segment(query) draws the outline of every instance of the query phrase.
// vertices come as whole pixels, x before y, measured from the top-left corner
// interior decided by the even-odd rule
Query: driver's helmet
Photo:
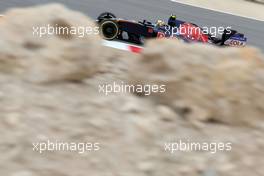
[[[156,26],[160,27],[165,26],[165,22],[161,20],[157,20],[156,25]]]
[[[170,17],[171,18],[169,19],[176,20],[177,16],[172,14]]]
[[[176,22],[177,16],[172,14],[169,18],[168,21],[168,25],[174,27],[176,26]]]

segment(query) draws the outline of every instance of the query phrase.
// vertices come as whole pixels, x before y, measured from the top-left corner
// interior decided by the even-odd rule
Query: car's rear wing
[[[222,36],[221,43],[222,47],[223,45],[226,46],[241,46],[241,47],[246,45],[247,39],[244,35],[245,34],[238,33],[238,32],[234,30],[230,30],[230,31],[225,30]]]

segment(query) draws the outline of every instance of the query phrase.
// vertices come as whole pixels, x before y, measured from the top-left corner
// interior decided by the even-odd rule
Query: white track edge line
[[[255,18],[253,17],[249,17],[242,15],[238,14],[234,14],[230,12],[226,12],[224,11],[211,8],[206,8],[202,6],[198,5],[195,5],[191,3],[184,2],[177,0],[169,0],[172,2],[178,3],[191,6],[194,7],[195,7],[208,10],[222,13],[234,16],[241,17],[248,19],[259,21],[264,22],[264,20]]]

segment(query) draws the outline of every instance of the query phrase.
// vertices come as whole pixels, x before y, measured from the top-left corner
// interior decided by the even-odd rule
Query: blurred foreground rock
[[[146,84],[163,84],[167,85],[167,89],[166,93],[161,93],[153,96],[157,102],[164,103],[176,110],[184,116],[192,120],[210,121],[238,125],[244,124],[257,126],[263,125],[264,115],[264,58],[257,49],[249,48],[238,49],[234,48],[222,49],[201,45],[184,45],[171,40],[165,40],[157,42],[155,41],[150,42],[148,46],[135,65],[131,70],[131,75],[132,79],[135,83]]]
[[[100,44],[98,35],[86,35],[82,38],[67,32],[72,28],[85,27],[95,28],[95,24],[89,19],[81,13],[71,11],[58,4],[35,8],[17,9],[7,12],[0,25],[0,34],[1,38],[0,43],[0,52],[1,72],[14,73],[29,81],[46,82],[69,79],[70,80],[80,80],[88,76],[92,76],[98,69],[98,63],[103,62],[100,55],[102,48]],[[55,35],[47,35],[40,36],[40,32],[48,31],[48,26],[54,27],[57,31]],[[34,30],[38,28],[38,32]]]
[[[47,36],[42,38],[32,37],[32,26],[61,22],[62,26],[93,25],[91,21],[84,16],[59,5],[46,5],[48,6],[12,10],[6,13],[3,23],[0,23],[0,113],[0,175],[9,176],[83,176],[87,175],[100,176],[187,176],[239,176],[246,175],[255,176],[264,175],[264,157],[263,122],[262,117],[263,111],[263,63],[257,50],[251,49],[222,49],[201,45],[187,45],[171,41],[152,41],[142,55],[134,55],[102,47],[100,38],[93,35],[83,38],[72,36]],[[98,92],[99,85],[121,81],[126,83],[163,84],[167,85],[167,91],[162,95],[152,94],[149,98],[127,93],[111,94],[107,96]],[[165,151],[164,144],[170,142],[179,142],[179,140],[199,142],[232,142],[232,151],[219,151],[213,154],[209,151]],[[88,151],[82,154],[72,151],[46,151],[41,154],[33,149],[32,143],[48,141],[54,142],[83,143],[89,142],[100,143],[100,151]],[[53,84],[39,84],[48,82]]]

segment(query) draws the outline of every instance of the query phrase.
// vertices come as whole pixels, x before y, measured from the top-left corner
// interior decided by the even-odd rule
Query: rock
[[[51,5],[39,6],[34,8],[16,9],[7,12],[3,20],[0,24],[0,36],[1,40],[0,45],[1,48],[0,53],[0,72],[11,72],[24,79],[34,82],[47,82],[69,80],[80,81],[85,78],[93,76],[99,69],[100,65],[103,61],[101,55],[102,48],[100,39],[97,33],[97,29],[93,21],[78,12],[75,12],[57,4],[53,4]],[[83,37],[80,37],[85,27],[94,30]],[[45,30],[49,30],[50,34],[41,34]],[[78,34],[73,30],[80,30]]]
[[[11,113],[6,115],[8,116],[6,117],[5,118],[7,125],[9,125],[11,127],[18,127],[21,123],[20,119],[19,121],[20,115],[19,113]]]
[[[0,113],[0,171],[3,176],[78,176],[86,175],[103,176],[161,176],[190,175],[195,176],[208,175],[223,175],[227,176],[248,175],[253,176],[264,175],[263,147],[264,149],[263,130],[254,127],[250,128],[244,125],[234,127],[233,125],[255,123],[264,126],[260,116],[263,112],[263,83],[264,79],[262,57],[256,49],[222,49],[201,45],[188,45],[171,41],[152,41],[143,54],[119,53],[109,47],[104,53],[98,36],[77,37],[73,35],[56,35],[39,37],[32,37],[32,25],[43,25],[54,22],[62,26],[93,25],[91,21],[82,14],[69,10],[59,5],[46,5],[32,8],[16,9],[8,12],[0,24]],[[112,82],[135,83],[155,83],[167,85],[167,92],[160,94],[153,94],[149,96],[136,96],[131,93],[114,93],[108,96],[98,92],[98,85]],[[232,151],[220,151],[213,154],[208,151],[178,151],[173,153],[166,147],[173,147],[176,141],[201,142],[215,141],[232,143]],[[77,143],[82,150],[83,143],[97,143],[101,148],[97,151],[87,151],[83,154],[73,151],[46,151],[42,153],[35,151],[32,144],[40,144],[43,150],[48,141]],[[40,84],[40,83],[52,82],[52,84]],[[75,82],[84,80],[82,84]],[[226,122],[219,126],[219,122]]]
[[[264,101],[264,85],[263,76],[264,62],[263,57],[258,50],[250,48],[237,49],[235,48],[225,48],[225,49],[195,44],[191,45],[185,45],[172,40],[162,40],[149,42],[141,57],[136,61],[135,67],[131,67],[131,82],[135,84],[156,84],[160,85],[165,84],[167,88],[166,93],[152,94],[152,98],[158,103],[163,103],[172,107],[173,104],[184,102],[186,111],[188,109],[187,116],[194,120],[211,121],[237,125],[246,124],[250,126],[255,125],[263,121],[264,107],[263,103]]]
[[[179,118],[177,114],[170,108],[166,106],[162,105],[160,105],[157,107],[157,111],[158,111],[160,116],[163,121],[167,121],[169,122],[173,121],[178,118]]]

